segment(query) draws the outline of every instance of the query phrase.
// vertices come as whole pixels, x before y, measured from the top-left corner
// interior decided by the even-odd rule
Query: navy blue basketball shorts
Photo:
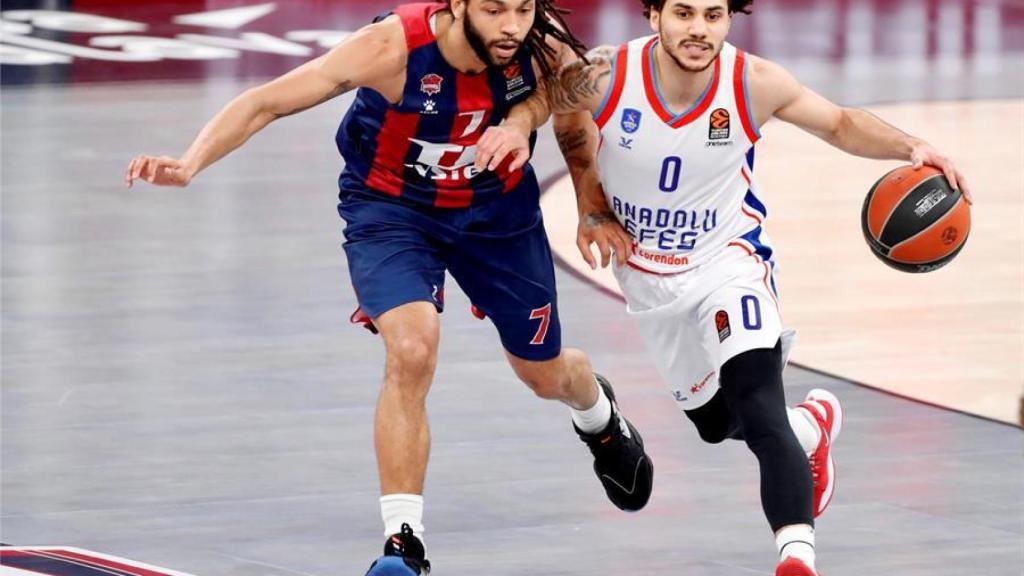
[[[372,319],[403,304],[422,301],[431,302],[442,312],[446,270],[467,295],[473,304],[495,324],[505,349],[514,356],[531,361],[549,360],[559,356],[561,344],[553,261],[536,194],[521,187],[483,205],[457,209],[437,209],[403,204],[366,193],[343,193],[338,209],[346,223],[344,248],[347,256],[352,281],[360,306]]]

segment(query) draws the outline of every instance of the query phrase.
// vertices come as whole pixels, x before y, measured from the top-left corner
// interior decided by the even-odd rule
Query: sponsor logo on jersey
[[[716,373],[713,371],[707,375],[699,382],[690,387],[690,391],[692,394],[696,394],[700,392],[707,384]],[[726,324],[728,327],[728,320],[726,314]]]
[[[433,73],[426,75],[421,78],[421,85],[420,90],[429,96],[432,96],[440,93],[443,80],[443,78],[437,74]]]
[[[619,146],[624,149],[628,150],[632,150],[633,139],[626,138],[624,135],[620,139]]]
[[[434,100],[427,98],[423,103],[423,110],[419,113],[429,115],[435,115],[438,113],[436,109],[436,103]]]
[[[731,335],[731,330],[728,313],[724,310],[720,310],[716,313],[715,318],[716,328],[719,334],[720,344]]]
[[[629,234],[640,244],[660,253],[677,253],[694,249],[700,236],[717,228],[717,209],[711,208],[692,210],[683,208],[677,209],[660,208],[636,204],[613,195],[611,199],[611,207],[625,230]]]
[[[411,138],[410,142],[418,148],[414,162],[405,164],[406,167],[415,170],[420,177],[438,181],[466,183],[479,174],[474,164],[477,151],[476,145],[464,146],[444,142],[438,143]]]
[[[633,134],[639,130],[640,125],[642,118],[642,113],[638,110],[630,108],[624,108],[621,120],[621,126],[624,131],[629,134]]]
[[[633,254],[646,261],[656,264],[662,264],[672,266],[685,266],[689,265],[689,258],[678,254],[651,252],[646,250],[637,244],[634,244],[632,250]]]

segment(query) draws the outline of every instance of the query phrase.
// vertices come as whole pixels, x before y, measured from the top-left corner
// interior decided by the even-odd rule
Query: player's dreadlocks
[[[552,69],[551,62],[558,60],[558,51],[546,42],[546,37],[550,36],[573,51],[580,57],[585,59],[586,46],[571,31],[563,16],[572,11],[557,6],[554,0],[536,0],[536,16],[535,23],[528,35],[525,42],[536,56],[544,79],[550,79],[557,70]]]
[[[553,78],[558,69],[552,67],[552,62],[558,62],[558,49],[552,47],[546,41],[549,36],[567,47],[581,57],[585,57],[586,47],[571,31],[563,17],[572,11],[557,6],[556,0],[536,0],[536,11],[534,24],[524,41],[536,58],[540,68],[542,78],[546,80]],[[451,0],[447,0],[450,6]]]
[[[728,9],[730,13],[738,13],[751,14],[750,6],[754,0],[728,0]],[[664,6],[666,0],[640,0],[644,6],[644,16],[649,18],[652,10],[660,12]]]

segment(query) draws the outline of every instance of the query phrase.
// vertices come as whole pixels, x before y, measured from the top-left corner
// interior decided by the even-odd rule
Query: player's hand
[[[179,160],[167,156],[155,157],[142,155],[133,159],[128,168],[125,175],[126,186],[130,188],[136,179],[141,179],[151,184],[162,186],[168,186],[183,187],[188,185],[193,176]]]
[[[601,211],[587,211],[580,214],[577,235],[577,246],[582,256],[592,270],[596,270],[597,264],[592,251],[591,245],[596,243],[601,256],[601,268],[608,267],[613,252],[618,265],[625,265],[632,253],[633,239],[623,228],[613,213],[606,209]]]
[[[918,142],[913,148],[911,154],[911,160],[914,170],[919,169],[924,165],[934,166],[942,171],[952,187],[961,192],[968,204],[973,204],[973,198],[964,176],[955,166],[952,161],[925,142]]]
[[[488,170],[495,171],[510,154],[512,158],[509,168],[510,173],[519,169],[529,160],[530,154],[529,133],[523,133],[521,129],[508,125],[499,125],[488,128],[477,144],[476,169],[480,171]]]

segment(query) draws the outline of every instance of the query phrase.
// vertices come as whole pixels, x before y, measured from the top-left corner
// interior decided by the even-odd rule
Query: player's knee
[[[557,400],[565,398],[568,392],[569,384],[569,376],[563,368],[559,358],[550,361],[534,362],[519,360],[513,362],[513,368],[520,380],[525,384],[540,398],[550,400]]]
[[[720,372],[723,391],[728,394],[731,408],[734,412],[744,438],[753,450],[761,444],[779,441],[788,429],[781,375],[781,349],[777,346],[773,349],[756,349],[739,354],[725,363]]]
[[[683,412],[696,428],[701,439],[705,442],[711,444],[718,444],[729,438],[734,437],[733,418],[723,393],[720,389],[708,402],[698,408],[687,410]]]
[[[436,344],[426,339],[413,336],[407,336],[395,339],[387,344],[387,365],[389,376],[401,382],[419,382],[425,378],[428,380],[436,365],[437,348]]]
[[[697,428],[699,436],[704,442],[711,444],[718,444],[724,442],[729,436],[729,431],[727,426],[715,426],[708,425],[704,426],[698,426]]]
[[[559,400],[566,396],[568,385],[568,379],[562,375],[535,373],[523,376],[525,375],[520,374],[520,379],[540,398],[548,400]]]

